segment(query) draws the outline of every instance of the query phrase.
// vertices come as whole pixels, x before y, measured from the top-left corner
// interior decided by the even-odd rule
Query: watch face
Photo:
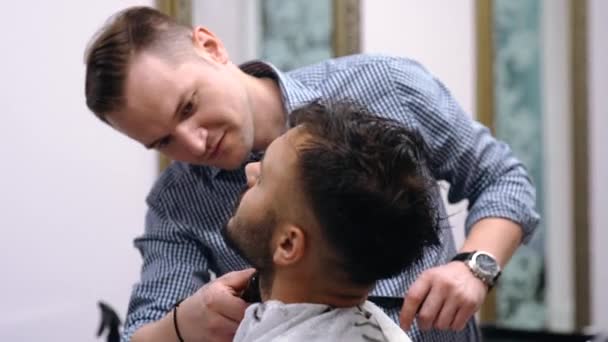
[[[498,270],[497,264],[493,258],[487,255],[483,254],[478,254],[475,261],[477,265],[481,271],[487,274],[492,275],[496,274]]]

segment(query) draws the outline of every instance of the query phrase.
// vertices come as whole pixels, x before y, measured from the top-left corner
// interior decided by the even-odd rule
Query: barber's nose
[[[254,163],[250,163],[245,166],[245,172],[247,179],[247,183],[248,187],[252,187],[256,182],[259,176],[260,172],[260,163],[258,162],[252,162]]]
[[[177,134],[185,147],[189,153],[195,156],[199,157],[204,155],[206,151],[207,147],[206,145],[208,133],[206,129],[202,128],[194,128],[183,125],[177,127]]]

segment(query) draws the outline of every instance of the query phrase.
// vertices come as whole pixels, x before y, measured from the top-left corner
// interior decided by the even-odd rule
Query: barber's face
[[[245,87],[235,66],[231,64],[220,42],[209,32],[199,28],[195,33],[194,45],[192,55],[182,60],[170,60],[151,53],[143,52],[134,57],[128,71],[125,87],[126,105],[121,111],[107,114],[108,120],[113,127],[149,148],[157,149],[172,159],[194,164],[209,165],[225,169],[234,169],[240,166],[253,147],[253,129],[251,109],[249,106]]]
[[[294,191],[293,183],[297,157],[295,151],[288,138],[292,131],[274,140],[267,149],[262,162],[247,164],[246,170],[248,189],[243,193],[233,216],[228,223],[224,235],[228,244],[236,250],[255,267],[259,269],[272,268],[273,234],[278,226],[284,222],[285,212],[285,206],[290,204],[289,192]],[[297,204],[291,201],[292,206]]]

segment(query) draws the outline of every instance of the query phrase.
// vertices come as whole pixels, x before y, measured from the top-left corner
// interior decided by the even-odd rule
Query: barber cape
[[[306,303],[286,304],[279,301],[272,300],[267,302],[253,304],[247,308],[245,315],[235,334],[234,342],[272,342],[285,341],[290,342],[359,341],[372,342],[376,341],[397,342],[411,342],[406,333],[385,314],[379,307],[368,301],[358,306],[345,308],[333,308],[327,305]]]

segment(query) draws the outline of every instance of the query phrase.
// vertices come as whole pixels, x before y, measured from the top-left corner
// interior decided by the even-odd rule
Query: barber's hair
[[[133,57],[142,51],[152,52],[161,57],[173,57],[192,46],[189,28],[179,24],[172,18],[150,7],[131,7],[112,16],[90,41],[85,53],[86,74],[85,87],[85,93],[87,106],[98,118],[107,123],[106,114],[110,112],[122,109],[125,104],[125,84],[129,66]]]
[[[423,142],[420,135],[395,121],[375,115],[350,101],[319,101],[297,109],[290,115],[290,127],[300,126],[305,136],[304,142],[298,146],[298,169],[303,193],[325,238],[338,257],[337,267],[345,272],[353,283],[364,285],[371,284],[378,280],[396,275],[420,260],[425,249],[439,246],[439,212],[434,198],[436,183],[426,167]]]

